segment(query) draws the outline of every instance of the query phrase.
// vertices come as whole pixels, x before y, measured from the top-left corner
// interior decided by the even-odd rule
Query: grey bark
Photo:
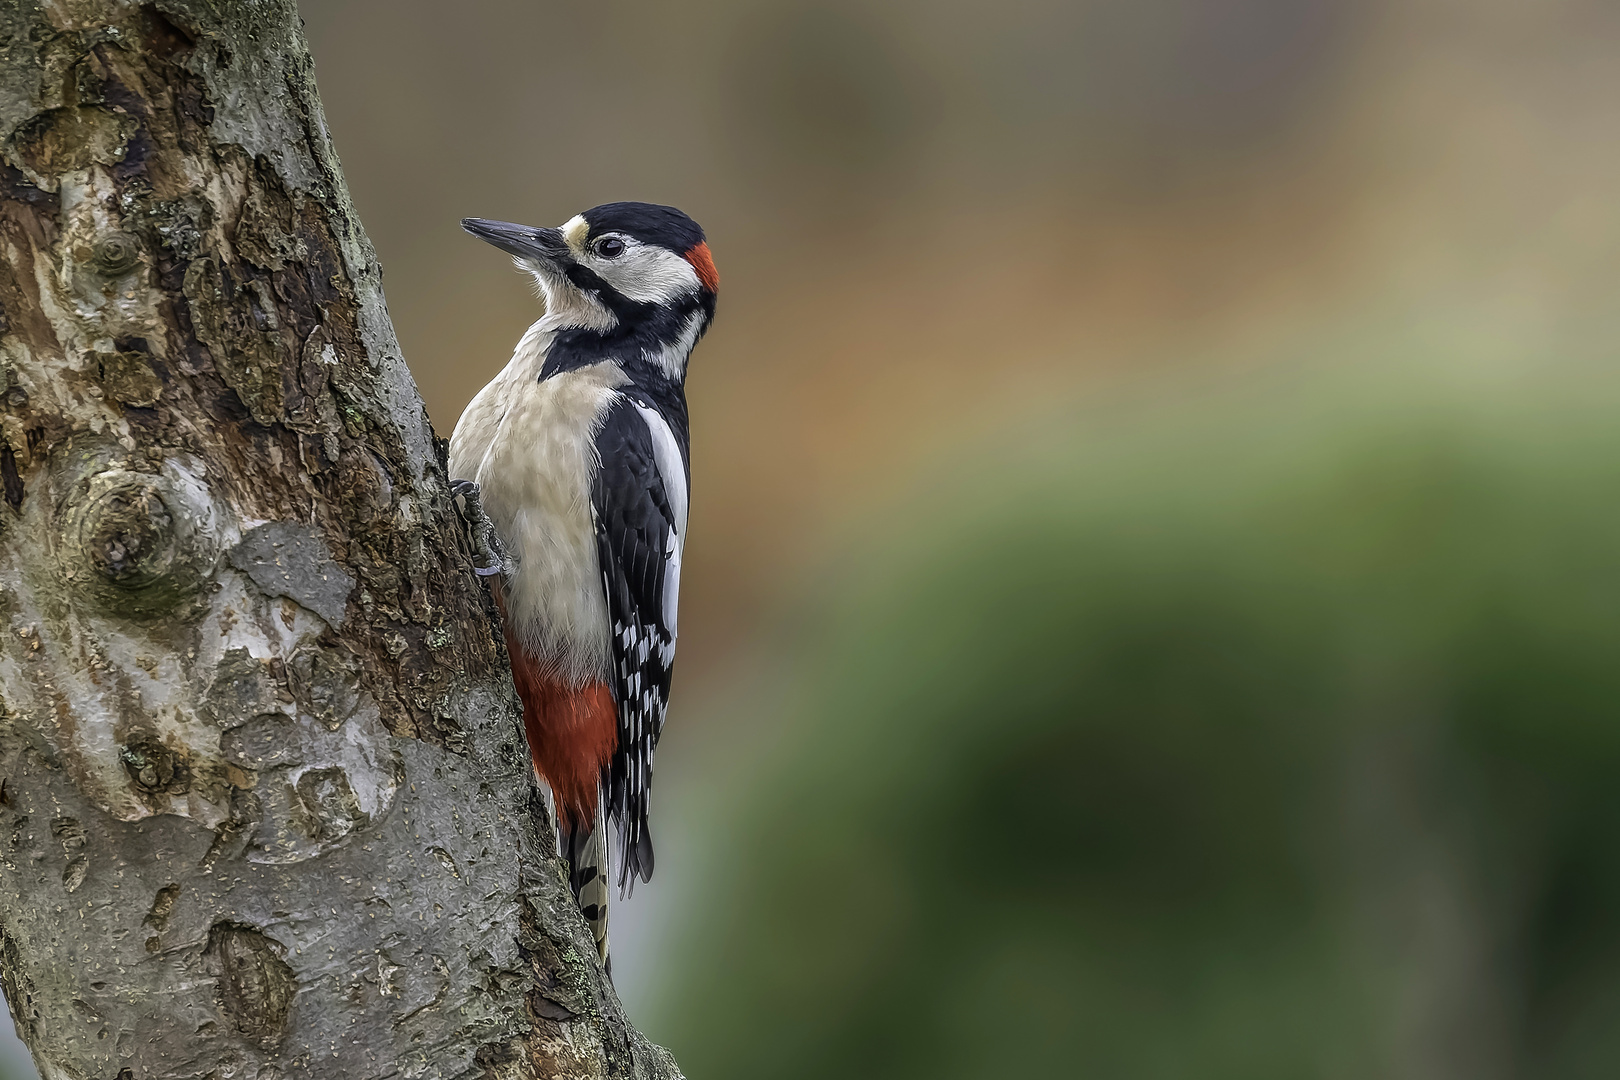
[[[0,976],[19,1031],[46,1078],[679,1077],[672,1060],[628,1026],[565,885],[550,826],[535,805],[507,663],[447,490],[442,456],[384,311],[378,264],[354,214],[327,134],[295,8],[290,0],[0,0],[0,800]]]

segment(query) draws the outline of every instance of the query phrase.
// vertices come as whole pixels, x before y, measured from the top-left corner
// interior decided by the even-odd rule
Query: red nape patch
[[[617,712],[609,686],[599,681],[575,688],[543,672],[540,664],[508,633],[507,638],[515,685],[523,705],[524,726],[533,766],[554,792],[560,826],[576,830],[592,828],[596,818],[600,772],[608,764],[617,742]]]
[[[685,253],[684,257],[692,265],[704,287],[712,293],[718,293],[719,275],[706,242],[700,242]]]

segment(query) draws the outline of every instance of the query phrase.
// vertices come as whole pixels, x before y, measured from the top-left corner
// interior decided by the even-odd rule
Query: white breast
[[[605,363],[539,380],[540,367],[553,336],[542,319],[525,335],[507,368],[471,401],[451,436],[450,477],[479,483],[484,507],[514,563],[504,582],[507,614],[526,649],[572,683],[606,679],[611,671],[609,622],[598,557],[590,493],[598,463],[594,441],[604,413],[627,378],[616,364]]]

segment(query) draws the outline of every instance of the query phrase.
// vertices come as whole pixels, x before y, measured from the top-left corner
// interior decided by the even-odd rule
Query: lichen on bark
[[[445,485],[442,455],[386,319],[377,264],[346,193],[314,89],[312,66],[290,1],[219,5],[204,0],[12,0],[0,9],[0,825],[0,983],[44,1077],[678,1077],[674,1064],[627,1025],[564,883],[543,806],[532,793],[506,661]]]

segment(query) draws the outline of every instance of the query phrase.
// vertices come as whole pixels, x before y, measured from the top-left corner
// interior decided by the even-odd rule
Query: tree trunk
[[[533,793],[507,663],[447,492],[443,458],[388,323],[375,256],[357,221],[331,148],[292,0],[0,0],[0,498],[0,975],[19,1030],[46,1078],[679,1077],[672,1061],[628,1026],[562,878],[551,828]]]

